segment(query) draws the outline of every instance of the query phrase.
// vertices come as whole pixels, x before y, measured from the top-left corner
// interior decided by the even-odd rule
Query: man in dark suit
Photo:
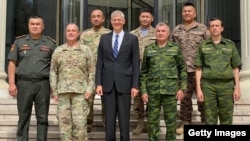
[[[104,109],[105,115],[105,141],[116,141],[116,118],[118,114],[119,125],[120,127],[120,141],[130,141],[129,128],[130,113],[131,101],[131,97],[133,98],[137,95],[138,91],[139,79],[139,49],[138,40],[136,36],[124,31],[123,27],[125,23],[125,17],[123,12],[117,10],[111,13],[111,19],[110,21],[113,28],[113,32],[106,34],[102,35],[99,45],[98,49],[96,71],[96,86],[97,84],[96,92],[98,95],[103,96]]]

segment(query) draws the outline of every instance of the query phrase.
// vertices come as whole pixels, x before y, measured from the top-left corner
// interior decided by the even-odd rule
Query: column
[[[5,48],[6,44],[5,46],[6,25],[6,20],[7,0],[1,0],[0,3],[0,15],[1,19],[0,24],[0,56],[0,99],[4,99],[11,98],[8,93],[8,85],[6,81],[7,75],[4,68],[5,64]]]
[[[250,99],[250,94],[249,96],[250,88],[250,40],[249,42],[250,36],[250,8],[250,1],[248,0],[240,0],[240,6],[241,12],[240,10],[241,16],[241,52],[242,60],[243,64],[242,69],[240,73],[241,81],[240,79],[241,91],[242,96],[241,99]]]

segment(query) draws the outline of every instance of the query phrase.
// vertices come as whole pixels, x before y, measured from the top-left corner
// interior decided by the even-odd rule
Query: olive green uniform
[[[218,121],[218,116],[220,120],[220,124],[232,124],[233,119],[234,103],[233,93],[234,91],[234,79],[233,68],[240,68],[242,64],[239,54],[234,43],[230,40],[223,38],[219,44],[215,45],[211,38],[206,40],[199,45],[199,49],[196,56],[194,65],[202,68],[201,85],[202,90],[204,95],[206,123],[216,125]]]
[[[49,75],[50,63],[52,54],[56,47],[54,41],[50,38],[43,35],[39,40],[33,40],[29,35],[25,35],[17,38],[11,48],[8,58],[8,60],[15,61],[16,63],[16,84],[18,93],[17,94],[17,103],[19,119],[18,121],[17,136],[17,141],[29,141],[29,127],[32,110],[33,102],[34,102],[36,116],[37,122],[37,140],[42,141],[47,140],[48,120],[48,116],[50,100],[50,92]]]
[[[168,44],[164,47],[160,48],[157,44],[152,44],[146,47],[145,50],[141,69],[141,73],[140,80],[141,85],[140,87],[142,94],[148,94],[149,98],[148,105],[148,127],[149,141],[158,141],[159,128],[161,105],[163,108],[164,114],[164,118],[167,129],[166,134],[166,141],[176,141],[176,125],[177,107],[176,94],[178,90],[186,90],[186,78],[187,76],[185,63],[183,59],[181,51],[178,45],[168,40]]]

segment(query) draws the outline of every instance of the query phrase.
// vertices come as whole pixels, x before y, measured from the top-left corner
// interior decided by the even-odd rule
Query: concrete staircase
[[[0,141],[16,141],[16,133],[18,117],[17,112],[16,103],[16,99],[0,99]],[[88,133],[89,141],[104,141],[104,128],[102,127],[101,116],[101,105],[100,98],[96,97],[94,108],[94,124],[92,130],[92,132]],[[235,105],[234,120],[234,124],[250,124],[250,100],[242,100]],[[48,141],[59,141],[59,130],[57,121],[56,116],[56,109],[57,105],[51,98],[51,104],[49,114],[49,122]],[[35,116],[33,110],[30,126],[30,132],[29,136],[31,141],[36,141],[36,121]],[[131,141],[147,141],[148,139],[147,132],[139,135],[133,135],[131,132]],[[166,129],[164,123],[163,118],[161,115],[160,130],[160,141],[165,141],[165,133]],[[193,124],[199,124],[199,113],[197,110],[196,100],[193,100],[194,105],[193,120]],[[134,129],[136,125],[136,121],[133,110],[131,108],[131,121],[130,130]],[[177,136],[177,141],[183,141],[183,136]],[[119,138],[119,130],[117,127],[117,138]],[[178,119],[177,122],[181,122]],[[179,110],[179,104],[178,107]]]

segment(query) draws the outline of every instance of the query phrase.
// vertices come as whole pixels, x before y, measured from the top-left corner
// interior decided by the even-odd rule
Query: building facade
[[[154,25],[161,21],[167,22],[170,26],[171,30],[176,25],[182,22],[181,13],[182,5],[186,2],[191,2],[196,5],[197,13],[197,21],[207,24],[210,18],[217,17],[221,18],[224,22],[225,28],[223,35],[227,38],[232,39],[235,43],[241,55],[243,63],[242,69],[240,73],[241,77],[241,86],[242,100],[246,99],[250,99],[248,92],[250,92],[250,48],[249,50],[250,42],[247,40],[250,39],[250,27],[248,26],[250,23],[250,0],[171,0],[0,0],[0,14],[2,18],[0,22],[0,42],[1,46],[0,51],[0,98],[10,98],[8,94],[7,69],[7,61],[6,59],[11,45],[16,37],[28,33],[27,25],[28,17],[33,14],[41,15],[45,20],[45,29],[44,34],[50,36],[56,40],[58,45],[62,44],[65,40],[64,33],[64,29],[67,23],[73,22],[79,25],[81,31],[90,27],[89,18],[89,14],[93,9],[98,8],[104,12],[106,18],[105,27],[112,28],[109,22],[110,18],[110,13],[114,10],[118,9],[124,12],[126,19],[125,30],[129,31],[139,26],[138,16],[140,8],[147,7],[153,9],[155,19],[154,20]]]

